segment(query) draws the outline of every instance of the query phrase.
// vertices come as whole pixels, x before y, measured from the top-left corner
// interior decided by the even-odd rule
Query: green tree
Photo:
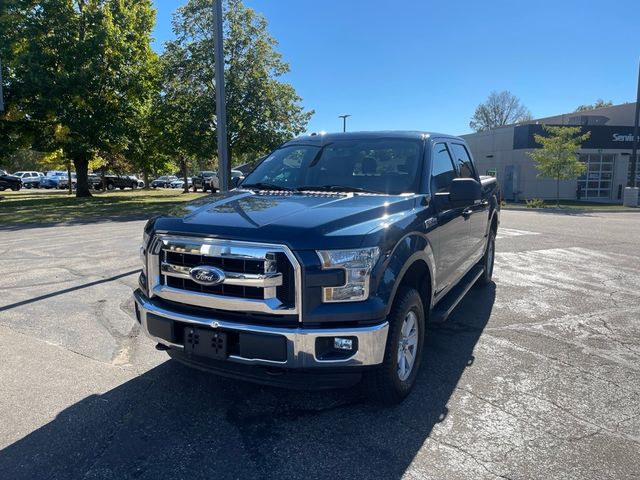
[[[290,70],[275,48],[277,44],[267,31],[266,20],[253,10],[244,6],[240,0],[226,0],[225,5],[224,22],[225,82],[227,98],[229,157],[236,158],[248,153],[258,154],[269,150],[303,131],[313,112],[306,112],[300,104],[300,99],[292,86],[278,79]],[[213,35],[212,0],[190,0],[176,11],[173,21],[174,40],[166,44],[163,56],[164,74],[163,92],[160,110],[166,114],[165,145],[183,166],[194,159],[211,158],[216,149],[215,92],[213,48]]]
[[[589,138],[590,131],[580,135],[581,127],[548,126],[542,125],[546,135],[535,134],[534,139],[542,148],[527,153],[534,160],[539,171],[539,176],[556,179],[556,206],[559,207],[559,191],[560,181],[576,178],[585,173],[586,165],[579,160],[577,154],[583,142]]]
[[[132,127],[147,102],[153,83],[151,78],[153,55],[150,45],[155,13],[150,0],[6,0],[7,4],[0,13],[0,27],[10,26],[1,32],[3,63],[6,54],[8,80],[6,84],[7,113],[1,119],[1,123],[12,120],[11,128],[0,128],[15,133],[19,128],[37,130],[34,148],[43,151],[54,151],[62,147],[66,157],[73,161],[78,177],[76,196],[90,196],[87,175],[89,161],[99,152],[114,154],[125,152],[136,130]],[[55,134],[61,129],[69,133],[63,136]]]
[[[472,129],[477,132],[484,131],[497,127],[530,120],[532,119],[531,112],[521,103],[520,99],[508,91],[497,92],[493,91],[489,96],[486,101],[477,107],[469,124]]]
[[[608,107],[613,105],[613,101],[605,101],[599,97],[594,104],[589,104],[581,105],[576,108],[575,112],[579,112],[591,110],[599,108]]]

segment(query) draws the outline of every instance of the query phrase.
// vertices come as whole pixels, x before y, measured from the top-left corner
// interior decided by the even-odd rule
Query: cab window
[[[433,146],[431,162],[431,188],[433,194],[448,192],[452,181],[457,175],[456,171],[453,165],[450,153],[446,143],[437,143]]]
[[[471,159],[465,146],[461,144],[456,143],[452,143],[451,145],[454,158],[454,162],[461,178],[476,178],[475,173]]]

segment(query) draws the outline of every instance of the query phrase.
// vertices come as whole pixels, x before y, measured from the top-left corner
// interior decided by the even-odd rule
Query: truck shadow
[[[92,395],[62,411],[54,420],[0,451],[0,477],[16,479],[73,478],[222,478],[400,478],[430,435],[435,425],[447,417],[450,399],[465,370],[473,367],[474,348],[490,317],[495,297],[495,284],[472,289],[445,325],[428,329],[422,369],[414,393],[399,406],[386,408],[369,405],[357,389],[315,392],[291,391],[222,379],[192,370],[169,361],[101,395]],[[420,456],[429,461],[426,449]]]

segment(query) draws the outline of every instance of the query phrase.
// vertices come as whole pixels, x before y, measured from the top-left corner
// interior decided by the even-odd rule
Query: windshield
[[[395,139],[337,140],[322,147],[306,145],[294,145],[286,146],[275,151],[259,164],[253,172],[247,176],[242,185],[243,188],[260,188],[269,189],[357,191],[391,194],[415,192],[419,179],[420,142],[415,140]]]

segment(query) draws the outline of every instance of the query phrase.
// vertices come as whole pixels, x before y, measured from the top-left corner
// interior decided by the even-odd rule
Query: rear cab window
[[[431,155],[431,194],[448,193],[450,188],[451,182],[458,176],[457,169],[454,167],[453,160],[446,142],[438,142],[433,145]]]
[[[470,156],[465,146],[459,143],[451,143],[451,147],[454,159],[454,162],[460,178],[471,178],[478,179]]]

